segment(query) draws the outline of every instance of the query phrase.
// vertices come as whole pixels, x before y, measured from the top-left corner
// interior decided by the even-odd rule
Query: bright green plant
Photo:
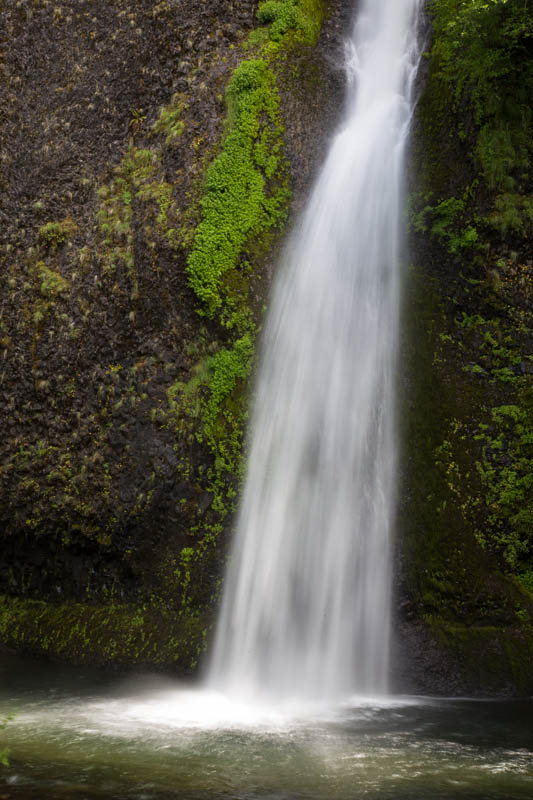
[[[533,429],[529,415],[525,409],[516,405],[505,405],[491,409],[491,427],[483,431],[476,437],[483,442],[483,459],[476,465],[486,492],[484,500],[487,509],[489,526],[482,538],[485,543],[502,554],[508,568],[515,569],[532,557],[533,552]]]
[[[431,0],[430,7],[435,34],[432,50],[433,74],[448,86],[455,104],[464,119],[466,107],[471,109],[478,132],[475,153],[489,188],[504,193],[520,191],[520,186],[530,167],[532,142],[531,129],[532,115],[530,99],[533,94],[533,71],[529,68],[531,41],[533,37],[533,10],[531,0],[516,2],[509,0]],[[516,226],[516,222],[503,224],[503,233]]]
[[[38,231],[38,240],[44,247],[51,248],[57,248],[63,245],[76,228],[76,226],[72,219],[67,218],[59,222],[49,222],[40,227]]]
[[[221,443],[219,426],[225,429],[224,421],[231,422],[231,412],[227,410],[224,418],[224,402],[233,391],[238,381],[246,379],[250,372],[253,354],[253,346],[251,336],[247,334],[240,339],[236,341],[231,349],[223,349],[210,359],[208,365],[212,372],[210,383],[210,395],[204,407],[203,414],[203,428],[208,441],[215,454],[220,458],[225,461],[228,469],[238,468],[238,452],[232,447],[232,441],[225,444]],[[228,412],[230,416],[227,420]]]
[[[518,575],[518,579],[524,588],[525,587],[533,595],[533,569],[528,569],[530,570],[525,571]]]
[[[213,316],[230,294],[224,291],[223,277],[231,270],[238,270],[241,256],[248,242],[260,238],[273,229],[279,229],[286,217],[290,192],[288,187],[287,168],[282,152],[282,127],[278,94],[273,73],[263,59],[252,59],[242,63],[235,72],[226,93],[230,129],[221,152],[207,171],[204,196],[201,201],[202,218],[195,232],[194,243],[186,265],[190,284],[204,305],[209,316]],[[231,315],[224,320],[231,328],[235,323],[235,315]]]
[[[303,18],[296,0],[268,0],[260,4],[257,13],[257,18],[260,23],[270,25],[269,34],[273,41],[279,41],[284,34],[302,24]]]
[[[527,229],[533,227],[533,198],[527,197],[514,193],[505,193],[497,196],[494,203],[494,208],[488,218],[488,222],[504,236],[509,234],[522,235]]]
[[[449,252],[455,254],[464,249],[476,248],[479,243],[478,232],[472,224],[465,224],[465,199],[458,199],[451,197],[434,206],[427,205],[419,212],[413,216],[413,230],[420,232],[429,232],[446,244]]]
[[[69,284],[59,273],[50,269],[42,262],[38,262],[36,266],[40,283],[40,288],[41,294],[45,297],[53,298],[59,295],[67,293],[69,289]]]

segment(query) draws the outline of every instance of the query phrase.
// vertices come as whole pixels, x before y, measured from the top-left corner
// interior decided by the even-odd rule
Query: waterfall
[[[345,120],[334,139],[303,216],[289,243],[276,280],[265,329],[250,434],[247,474],[208,676],[208,685],[234,696],[268,700],[307,699],[334,700],[355,693],[386,693],[389,662],[391,530],[394,515],[396,456],[394,425],[394,393],[400,295],[399,255],[404,154],[412,110],[412,88],[419,55],[417,23],[420,0],[363,0],[346,51],[347,96]]]

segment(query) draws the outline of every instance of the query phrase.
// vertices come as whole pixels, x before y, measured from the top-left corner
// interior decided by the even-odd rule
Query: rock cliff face
[[[168,406],[166,391],[193,363],[186,351],[201,329],[184,273],[183,215],[207,159],[219,140],[224,116],[223,89],[237,60],[235,50],[252,26],[253,2],[242,2],[173,3],[84,2],[60,5],[44,2],[2,3],[2,106],[6,111],[1,136],[3,163],[1,192],[3,311],[2,417],[5,421],[2,466],[3,589],[41,598],[96,598],[113,591],[133,599],[156,587],[159,579],[144,569],[168,547],[179,552],[184,529],[175,435],[154,417],[153,410]]]
[[[342,101],[342,76],[336,65],[346,4],[330,4],[328,21],[319,40],[326,4],[307,0],[259,10],[252,0],[140,2],[90,0],[74,4],[2,1],[0,104],[6,111],[1,127],[2,189],[0,198],[2,286],[0,399],[4,426],[0,472],[1,504],[0,591],[4,593],[0,626],[4,641],[64,657],[102,661],[175,663],[185,670],[195,665],[215,605],[229,527],[241,476],[241,450],[253,349],[275,253],[291,209],[301,201]]]
[[[411,247],[414,263],[409,275],[404,310],[405,356],[400,382],[405,424],[400,500],[401,588],[400,634],[411,652],[409,674],[424,690],[475,693],[532,691],[533,617],[533,434],[532,289],[533,285],[532,236],[531,114],[533,20],[531,3],[433,1],[428,3],[428,35],[424,83],[417,114],[413,144],[410,199]],[[420,621],[426,628],[420,639]]]
[[[287,224],[300,207],[342,107],[343,77],[338,67],[342,37],[354,9],[348,0],[260,3],[250,0],[83,1],[61,4],[40,0],[0,0],[0,150],[1,156],[0,227],[0,399],[3,428],[0,463],[0,640],[63,658],[102,662],[171,664],[185,671],[195,667],[212,621],[242,472],[242,444],[256,340],[271,274]],[[531,245],[531,4],[431,0],[410,173],[411,268],[404,303],[404,357],[400,372],[404,445],[400,481],[397,603],[399,608],[396,674],[399,688],[435,692],[531,691],[533,584],[531,497]]]

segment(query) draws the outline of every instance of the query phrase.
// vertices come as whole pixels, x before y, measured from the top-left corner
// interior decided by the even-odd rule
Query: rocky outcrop
[[[335,65],[344,4],[330,4],[328,22],[318,40],[326,4],[309,2],[286,22],[267,18],[259,25],[253,0],[166,1],[159,3],[91,0],[70,4],[2,2],[0,103],[6,112],[0,131],[3,188],[0,194],[2,295],[0,399],[4,424],[1,460],[0,630],[4,641],[66,657],[107,661],[174,662],[187,669],[196,663],[215,604],[241,472],[241,450],[253,348],[274,258],[294,198],[296,207],[322,154],[328,130],[340,110],[342,77]],[[242,191],[233,215],[227,200]]]
[[[401,556],[399,560],[399,639],[406,642],[423,691],[486,693],[532,692],[531,655],[533,651],[532,396],[533,388],[531,290],[533,285],[531,151],[531,4],[457,3],[436,0],[428,5],[433,38],[428,38],[424,85],[417,111],[412,156],[410,206],[412,266],[408,277],[404,307],[404,355],[400,382],[404,425],[399,518]],[[430,647],[415,635],[421,624]]]

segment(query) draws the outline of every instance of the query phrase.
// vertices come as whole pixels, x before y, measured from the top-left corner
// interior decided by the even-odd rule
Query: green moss
[[[165,145],[173,147],[177,145],[185,129],[185,124],[182,118],[183,112],[186,107],[185,103],[175,95],[170,104],[160,110],[159,116],[152,128],[153,133],[158,134],[163,134],[165,137]]]
[[[44,298],[53,298],[66,293],[70,290],[69,284],[59,273],[50,269],[42,262],[38,262],[36,269],[40,283],[40,291]]]
[[[533,428],[531,416],[523,406],[507,405],[491,409],[491,423],[480,431],[476,438],[482,442],[482,458],[477,465],[484,491],[482,502],[486,508],[487,524],[478,534],[479,541],[485,546],[490,547],[501,553],[507,567],[521,572],[526,567],[533,566]]]
[[[234,391],[238,382],[247,379],[250,371],[253,354],[253,347],[250,335],[246,335],[236,341],[231,349],[223,349],[209,360],[208,366],[212,371],[212,377],[209,384],[210,394],[203,411],[203,431],[214,453],[218,458],[226,461],[225,467],[229,470],[238,469],[238,465],[235,452],[229,454],[221,445],[218,427],[221,423],[221,415],[231,413],[229,409],[224,408],[226,400]],[[231,422],[231,418],[225,421]]]
[[[442,649],[453,656],[461,670],[462,677],[477,692],[481,686],[485,691],[509,692],[510,689],[516,693],[527,694],[533,690],[533,676],[531,672],[531,660],[533,656],[533,630],[530,626],[511,627],[449,625],[436,617],[427,616],[425,621]]]
[[[119,411],[126,401],[132,407],[131,398],[138,407],[139,416],[147,421],[149,402],[132,373],[120,364],[110,364],[102,372],[92,413],[82,416],[74,411],[78,403],[80,376],[76,369],[71,377],[60,375],[52,377],[65,417],[73,422],[67,436],[58,437],[53,430],[28,432],[5,461],[5,471],[16,476],[10,491],[10,513],[20,529],[34,537],[42,536],[51,539],[54,552],[62,545],[67,547],[71,541],[91,541],[103,551],[108,550],[118,527],[145,514],[152,501],[155,474],[141,477],[136,499],[120,497],[119,491],[129,447],[117,454],[112,442],[114,436],[123,434],[125,424],[119,425],[117,414],[124,420],[125,409]],[[45,391],[49,381],[36,381],[36,389]],[[152,377],[144,373],[142,387],[146,387]],[[83,448],[78,447],[81,438],[85,444]]]
[[[532,596],[533,594],[533,569],[530,569],[521,573],[517,576],[520,583]]]
[[[101,239],[99,254],[103,262],[105,272],[114,272],[122,264],[133,281],[132,299],[137,299],[138,293],[134,260],[134,213],[142,226],[147,240],[155,247],[154,236],[162,237],[174,251],[184,245],[182,232],[179,223],[180,215],[172,184],[166,180],[163,159],[165,148],[171,148],[177,144],[185,129],[185,125],[181,118],[187,104],[175,94],[168,105],[161,108],[157,119],[148,132],[149,147],[138,148],[131,141],[127,151],[113,173],[113,179],[98,190],[100,205],[97,215]]]
[[[288,33],[292,31],[304,42],[308,44],[314,44],[317,40],[323,15],[323,3],[312,0],[266,0],[258,5],[257,18],[259,23],[269,25],[269,36],[272,41],[279,42]]]
[[[269,40],[269,31],[265,28],[253,28],[243,45],[245,50],[262,50]]]
[[[35,352],[39,331],[51,315],[55,314],[57,319],[58,306],[70,291],[70,284],[60,273],[48,267],[43,261],[39,261],[30,268],[30,273],[36,289],[32,313],[32,320],[34,329],[33,348]]]
[[[288,180],[288,169],[283,150],[283,129],[280,110],[280,99],[276,81],[276,59],[285,51],[298,44],[313,44],[317,39],[324,13],[324,4],[319,0],[268,0],[259,6],[257,17],[259,22],[271,25],[268,33],[277,46],[263,46],[263,58],[244,60],[235,71],[226,91],[228,131],[220,153],[207,170],[203,197],[200,202],[201,219],[196,229],[187,267],[189,282],[209,317],[217,316],[227,329],[235,328],[237,336],[253,330],[249,296],[248,277],[257,253],[257,243],[261,242],[261,251],[267,252],[274,236],[279,235],[286,218],[291,195]],[[250,48],[260,46],[264,41],[262,34],[255,31],[247,43]],[[294,40],[288,34],[293,31],[299,34]]]
[[[531,201],[528,195],[531,149],[529,97],[532,89],[529,50],[533,32],[531,2],[513,3],[502,0],[431,0],[429,8],[434,28],[427,85],[419,107],[420,135],[417,142],[421,192],[414,199],[413,230],[426,249],[421,271],[437,274],[435,307],[429,311],[430,297],[424,298],[416,348],[426,347],[415,383],[424,383],[424,397],[416,390],[419,413],[426,421],[423,434],[410,432],[417,444],[426,435],[415,481],[421,486],[416,513],[424,516],[428,541],[421,532],[416,544],[431,561],[425,576],[423,561],[415,554],[419,597],[430,596],[437,616],[474,623],[491,618],[498,624],[508,623],[515,614],[514,576],[527,573],[533,562],[530,515],[531,489],[528,474],[531,469],[530,429],[531,393],[528,353],[530,277],[526,265],[527,237],[531,224]],[[438,582],[455,582],[455,599],[438,589]],[[437,474],[424,474],[424,460],[434,466]],[[462,576],[463,565],[477,591]],[[502,410],[514,408],[516,419]]]
[[[40,244],[46,248],[58,248],[63,245],[76,229],[76,226],[72,219],[67,218],[59,222],[49,222],[40,227],[37,234]]]
[[[465,212],[466,198],[458,199],[454,197],[450,197],[434,206],[426,205],[418,213],[413,214],[411,222],[415,231],[424,233],[428,232],[445,245],[450,253],[454,255],[462,250],[476,248],[479,244],[479,235],[473,224],[465,224]]]
[[[521,338],[515,327],[500,318],[486,319],[478,314],[469,316],[464,313],[456,321],[458,329],[453,341],[460,349],[455,351],[455,359],[462,360],[467,352],[470,358],[476,354],[478,363],[470,366],[471,373],[477,376],[480,391],[487,383],[493,387],[492,395],[486,395],[470,419],[463,417],[462,429],[471,431],[471,451],[478,454],[474,466],[477,476],[469,475],[470,488],[461,493],[463,507],[475,526],[476,539],[484,549],[498,557],[501,569],[520,573],[533,565],[533,519],[531,512],[533,501],[533,429],[531,425],[531,378],[522,367],[525,362],[521,347]],[[479,497],[472,491],[480,479]],[[456,436],[453,447],[454,452],[461,445]],[[497,398],[509,397],[506,403],[497,404]]]
[[[289,198],[287,167],[282,151],[282,128],[278,94],[273,73],[263,59],[253,59],[242,63],[235,72],[226,93],[230,129],[223,145],[222,151],[207,171],[204,196],[201,201],[202,218],[195,232],[194,242],[187,264],[189,282],[211,317],[218,310],[224,325],[242,330],[248,328],[246,309],[248,298],[236,297],[234,292],[224,284],[223,278],[240,267],[243,252],[250,241],[264,236],[273,229],[279,230],[286,217]]]
[[[99,229],[103,240],[100,250],[106,271],[115,271],[119,264],[123,264],[130,275],[134,274],[133,229],[133,204],[137,198],[144,200],[158,200],[163,192],[163,207],[160,211],[162,221],[166,219],[170,200],[167,186],[161,180],[157,180],[158,164],[158,156],[149,149],[140,149],[130,145],[126,155],[115,169],[113,179],[110,184],[100,188],[98,193],[102,203],[98,212]]]
[[[270,38],[275,41],[279,41],[289,30],[299,28],[302,23],[302,15],[298,5],[297,0],[267,0],[259,5],[257,13],[257,18],[260,23],[270,25],[269,32]]]
[[[206,489],[213,497],[212,507],[216,514],[216,521],[207,524],[207,530],[212,530],[213,525],[219,530],[221,521],[234,509],[235,491],[233,487],[235,479],[242,474],[241,456],[243,432],[247,412],[246,405],[245,382],[249,375],[253,357],[253,348],[251,336],[247,334],[235,341],[231,348],[224,348],[196,365],[188,382],[177,382],[168,391],[169,403],[168,424],[183,436],[194,434],[194,438],[198,443],[206,445],[212,462],[202,477]],[[187,463],[183,468],[188,474],[190,467]]]
[[[141,606],[118,604],[94,606],[74,602],[58,604],[0,596],[0,639],[8,645],[31,651],[43,651],[54,657],[65,657],[80,663],[177,664],[183,669],[192,668],[196,663],[199,651],[203,646],[207,620],[198,615],[177,614],[161,606],[148,604]]]
[[[476,540],[487,552],[497,556],[500,568],[506,571],[521,571],[533,563],[533,519],[531,512],[533,497],[533,431],[529,406],[529,376],[515,370],[523,361],[511,334],[506,333],[500,320],[488,321],[478,315],[470,318],[463,314],[458,323],[459,330],[447,345],[447,369],[451,370],[454,363],[463,361],[465,353],[470,358],[477,352],[478,364],[468,364],[475,383],[467,389],[466,384],[461,387],[462,399],[468,389],[479,403],[469,410],[463,405],[459,419],[451,419],[447,437],[435,450],[436,465],[444,472],[448,486],[464,516],[473,527]],[[514,404],[491,405],[490,395],[483,396],[483,385],[490,381],[494,389],[494,402],[506,384],[513,392]],[[468,459],[459,454],[468,447]]]
[[[504,0],[431,0],[430,9],[434,30],[431,58],[430,90],[436,100],[440,93],[441,102],[440,115],[435,115],[435,108],[429,111],[433,119],[428,124],[437,124],[444,114],[448,116],[449,126],[460,140],[468,140],[472,162],[487,188],[496,195],[494,207],[487,220],[504,236],[531,231],[531,201],[526,198],[531,162],[532,143],[531,128],[532,117],[530,99],[533,93],[533,72],[530,68],[529,52],[533,35],[533,10],[531,2],[515,3]],[[446,98],[450,108],[446,109]]]
[[[318,41],[322,24],[326,11],[326,4],[325,0],[299,0],[299,5],[304,21],[302,25],[303,39],[304,43],[311,46],[315,45]]]
[[[169,407],[164,416],[167,426],[175,430],[181,441],[188,440],[203,449],[205,461],[200,467],[194,467],[189,459],[183,459],[180,468],[182,475],[189,482],[195,479],[209,498],[209,513],[197,509],[196,522],[191,524],[188,533],[193,537],[194,547],[183,548],[173,574],[176,582],[176,593],[181,599],[181,607],[190,610],[198,608],[207,599],[199,600],[202,592],[202,574],[220,571],[217,562],[217,551],[220,545],[219,537],[230,515],[234,512],[238,482],[242,476],[242,449],[243,431],[247,413],[245,383],[250,371],[253,354],[251,334],[245,334],[229,347],[219,349],[214,354],[200,360],[192,370],[189,381],[175,383],[168,391]],[[211,592],[218,592],[218,584],[211,587]]]
[[[527,197],[514,193],[504,193],[496,196],[493,209],[487,219],[491,226],[497,230],[504,237],[520,234],[525,230],[533,226],[533,198]]]
[[[489,363],[497,349],[502,364],[515,355],[504,329],[498,331],[479,315],[453,317],[455,306],[448,300],[444,284],[415,271],[410,277],[408,299],[409,314],[405,321],[409,378],[409,403],[400,418],[405,418],[408,426],[403,433],[405,460],[409,490],[400,518],[401,536],[406,555],[408,593],[419,613],[432,615],[449,624],[505,626],[516,623],[514,608],[522,599],[492,531],[489,517],[496,509],[489,507],[502,498],[490,497],[476,466],[482,458],[484,442],[477,436],[484,431],[494,435],[490,427],[495,398],[511,389],[490,376]],[[495,461],[495,487],[509,466],[507,449],[505,459]],[[508,504],[498,507],[508,532],[514,529]],[[472,358],[487,366],[479,372],[461,370]],[[526,507],[528,503],[511,497],[517,511]],[[516,448],[515,430],[508,432],[510,448]],[[493,331],[498,348],[485,337],[488,330]],[[480,533],[494,544],[483,547]],[[531,602],[526,602],[529,614]]]

